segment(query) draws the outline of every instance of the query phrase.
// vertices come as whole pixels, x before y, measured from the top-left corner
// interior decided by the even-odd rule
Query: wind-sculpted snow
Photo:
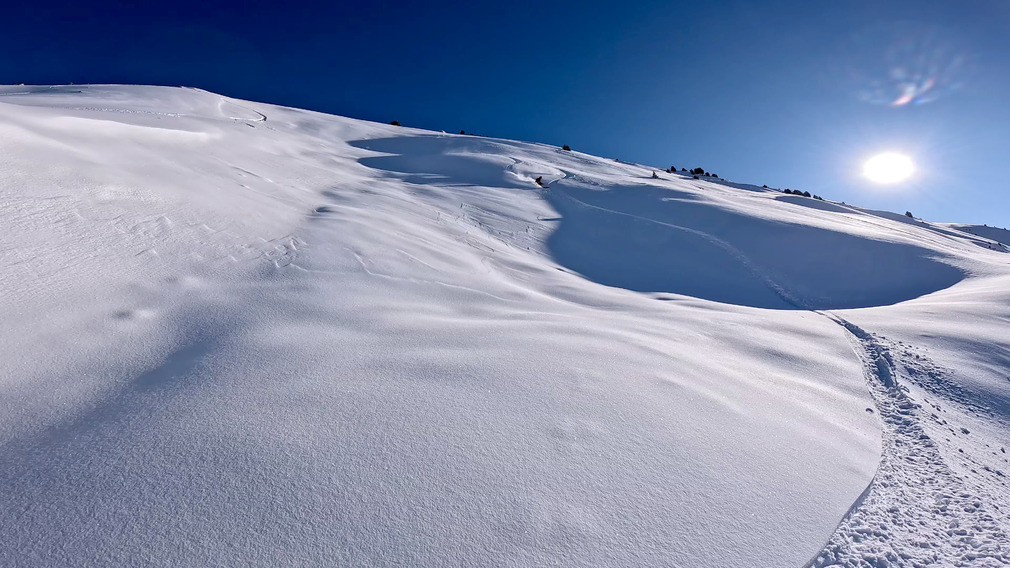
[[[2,566],[106,565],[493,566],[799,566],[813,558],[881,567],[927,558],[915,535],[956,535],[929,550],[936,565],[990,565],[1005,558],[1005,474],[1009,293],[1005,253],[979,245],[984,238],[919,221],[908,222],[838,204],[809,207],[753,185],[690,179],[539,144],[425,132],[232,99],[193,89],[107,86],[33,87],[0,87],[1,354],[6,364],[0,385],[0,558]],[[892,357],[896,386],[880,387],[869,370],[879,357]],[[945,515],[917,502],[891,512],[890,503],[949,496]],[[815,308],[861,308],[832,312],[842,327]]]
[[[952,286],[963,278],[963,271],[943,261],[933,249],[846,232],[838,227],[824,228],[781,218],[757,217],[746,211],[735,210],[706,195],[704,190],[672,187],[668,184],[647,185],[640,172],[615,179],[611,176],[569,176],[544,163],[537,171],[554,179],[543,195],[560,214],[558,226],[546,242],[554,261],[598,283],[643,292],[666,292],[745,306],[784,309],[833,309],[890,305]],[[406,174],[404,179],[410,183],[530,188],[529,180],[510,169],[523,161],[509,156],[517,148],[497,141],[422,136],[392,138],[355,143],[361,147],[393,155],[362,159],[363,165]],[[805,198],[795,198],[810,201],[823,211],[857,213],[848,209]]]
[[[945,425],[947,421],[936,415],[944,408],[927,398],[922,399],[925,405],[914,403],[904,383],[914,380],[932,390],[939,381],[950,381],[931,361],[898,345],[892,346],[886,338],[877,337],[840,318],[835,319],[851,333],[859,357],[865,365],[868,386],[884,424],[883,456],[874,480],[838,528],[826,547],[808,566],[819,568],[830,566],[928,566],[936,564],[960,566],[1010,566],[1010,510],[1004,510],[1008,485],[1002,482],[979,487],[960,476],[947,464],[950,459],[926,432],[925,420]],[[986,469],[998,478],[1006,479],[1001,470]]]
[[[549,243],[557,261],[600,283],[641,291],[677,293],[715,301],[766,308],[805,309],[851,308],[894,304],[952,286],[963,278],[962,271],[937,259],[934,251],[912,245],[883,241],[829,229],[750,216],[675,191],[617,187],[604,192],[567,188],[562,181],[550,195],[564,219]]]

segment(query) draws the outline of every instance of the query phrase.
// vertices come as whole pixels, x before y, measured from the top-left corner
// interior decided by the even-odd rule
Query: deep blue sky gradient
[[[132,83],[194,86],[231,96],[386,122],[396,119],[409,126],[559,144],[591,153],[658,166],[701,167],[738,181],[801,189],[858,205],[913,213],[931,220],[1010,225],[1010,4],[1002,0],[861,2],[594,2],[430,3],[377,2],[282,5],[278,2],[71,3],[57,0],[7,7],[5,33],[0,36],[0,83]],[[861,99],[859,94],[882,77],[889,45],[893,63],[914,69],[940,66],[943,81],[923,96],[933,101],[896,106]],[[881,149],[911,153],[921,168],[914,181],[895,187],[875,186],[860,177],[861,161]]]

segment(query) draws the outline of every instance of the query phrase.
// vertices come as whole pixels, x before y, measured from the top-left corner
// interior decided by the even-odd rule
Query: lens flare
[[[973,74],[973,61],[966,49],[945,30],[936,26],[913,22],[875,24],[852,37],[840,55],[840,60],[844,62],[844,75],[850,83],[849,87],[858,99],[870,103],[895,107],[928,103],[958,90]]]
[[[891,184],[900,182],[908,179],[914,171],[914,163],[909,157],[898,153],[889,152],[876,155],[865,162],[863,169],[864,176],[875,183],[884,184]]]

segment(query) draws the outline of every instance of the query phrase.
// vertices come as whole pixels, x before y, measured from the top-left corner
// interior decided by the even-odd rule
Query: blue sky
[[[396,119],[409,126],[561,144],[594,154],[658,166],[700,167],[739,181],[805,190],[856,205],[913,213],[926,219],[1010,226],[1010,3],[1001,0],[860,2],[597,2],[429,3],[366,2],[289,5],[255,0],[241,3],[207,2],[27,3],[9,10],[5,32],[0,38],[0,83],[140,83],[193,86],[237,97],[386,122]],[[860,177],[862,161],[878,151],[907,152],[919,166],[914,179],[895,186],[877,186]]]

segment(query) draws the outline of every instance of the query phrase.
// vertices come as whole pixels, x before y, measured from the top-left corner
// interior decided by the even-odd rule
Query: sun
[[[888,152],[875,155],[865,162],[863,169],[864,176],[875,183],[884,184],[892,184],[907,180],[913,173],[915,168],[913,162],[909,157],[898,153]]]

